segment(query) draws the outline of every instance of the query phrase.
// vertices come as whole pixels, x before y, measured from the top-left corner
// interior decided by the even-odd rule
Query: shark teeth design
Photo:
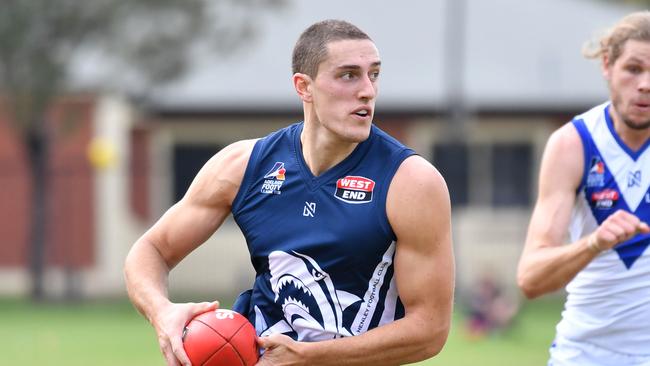
[[[310,313],[309,307],[307,306],[299,300],[292,297],[287,297],[284,301],[283,306],[282,304],[283,310],[284,312],[286,308],[286,307],[292,305],[294,305],[300,307],[300,308],[308,313]]]
[[[279,291],[283,289],[286,285],[291,285],[297,289],[301,290],[306,294],[310,296],[313,296],[311,292],[307,287],[303,285],[302,281],[290,276],[283,276],[278,282],[276,291],[276,302],[278,297]]]

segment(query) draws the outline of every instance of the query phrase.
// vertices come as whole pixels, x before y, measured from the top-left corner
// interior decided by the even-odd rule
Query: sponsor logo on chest
[[[589,172],[587,178],[587,187],[603,187],[604,185],[605,167],[604,163],[599,156],[594,156],[591,161],[590,166]]]
[[[592,193],[591,199],[595,208],[604,209],[608,209],[614,206],[614,204],[618,201],[620,196],[618,191],[611,189],[607,189]]]
[[[371,202],[375,186],[375,182],[369,178],[358,176],[347,176],[337,180],[335,195],[337,198],[347,203],[358,204]]]
[[[286,170],[284,166],[284,162],[276,162],[269,172],[265,174],[263,183],[261,189],[261,193],[270,194],[281,194],[281,188],[286,178]]]

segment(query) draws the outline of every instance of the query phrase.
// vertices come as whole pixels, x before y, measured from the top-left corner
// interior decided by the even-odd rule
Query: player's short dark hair
[[[346,21],[330,19],[318,22],[307,28],[300,36],[294,47],[292,58],[292,69],[293,73],[304,73],[315,79],[320,64],[327,58],[327,45],[331,42],[343,40],[372,40],[367,34],[354,25]]]

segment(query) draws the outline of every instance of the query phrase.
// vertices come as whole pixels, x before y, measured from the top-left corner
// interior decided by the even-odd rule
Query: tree
[[[69,69],[72,59],[84,52],[101,52],[107,57],[106,67],[118,65],[122,74],[129,69],[131,78],[106,80],[104,85],[114,88],[127,86],[138,93],[146,92],[148,87],[173,80],[185,71],[192,53],[198,47],[208,45],[217,53],[226,54],[256,35],[255,21],[267,10],[276,10],[286,6],[288,0],[125,0],[3,0],[0,16],[0,91],[13,118],[15,128],[27,148],[33,185],[32,196],[30,253],[29,257],[33,300],[44,299],[43,283],[46,216],[45,211],[45,194],[47,186],[46,162],[52,131],[48,131],[45,112],[55,96],[70,92]],[[117,85],[116,80],[124,83]]]
[[[635,6],[638,6],[642,8],[648,9],[650,6],[650,0],[599,0],[602,1],[609,2],[614,4],[616,5],[627,4]]]
[[[646,8],[650,7],[650,0],[625,0],[622,2],[634,5],[638,5],[642,6]],[[608,0],[610,1],[618,3],[620,3],[620,1],[616,1]]]

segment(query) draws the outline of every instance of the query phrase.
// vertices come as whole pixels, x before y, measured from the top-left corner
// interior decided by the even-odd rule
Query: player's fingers
[[[257,337],[256,339],[258,346],[260,346],[262,348],[267,348],[267,343],[268,345],[267,338],[268,337]]]
[[[613,218],[631,219],[635,219],[636,218],[638,220],[635,215],[627,211],[620,209],[610,216]]]
[[[615,224],[619,226],[623,230],[623,234],[618,234],[618,241],[621,242],[625,241],[631,238],[639,233],[642,223],[640,219],[634,215],[627,213],[626,212],[627,216],[623,216],[619,217],[615,220]]]
[[[218,301],[215,301],[211,302],[204,302],[195,304],[193,311],[196,315],[197,314],[217,309],[219,308],[219,303]]]
[[[178,360],[179,364],[185,366],[191,366],[191,363],[184,349],[182,341],[180,337],[175,337],[170,340],[171,342],[171,350],[172,348],[174,358]]]
[[[650,231],[650,226],[646,223],[642,221],[640,221],[637,225],[637,232],[644,233],[649,233]]]
[[[619,210],[612,218],[616,222],[620,224],[627,223],[633,226],[633,231],[638,232],[639,230],[650,229],[648,225],[643,222],[635,215],[629,212],[623,210]]]
[[[623,230],[624,234],[624,239],[627,239],[636,234],[637,226],[638,222],[628,222],[628,221],[621,223],[621,225],[620,225]]]
[[[162,347],[161,350],[168,366],[180,366],[180,364],[174,354],[171,348],[172,347],[167,346],[166,347]]]
[[[619,225],[619,224],[615,223],[614,224],[608,225],[606,229],[614,237],[612,238],[616,241],[620,241],[623,237],[624,238],[626,234],[624,229]]]
[[[272,348],[277,345],[277,342],[275,341],[273,336],[266,336],[264,337],[257,337],[257,343],[259,347],[264,349],[268,349]]]
[[[256,366],[265,366],[270,364],[264,356],[261,356],[258,361],[255,365]]]
[[[617,231],[615,227],[603,226],[598,231],[596,239],[599,243],[603,245],[604,248],[610,248],[619,242],[618,235],[621,235]]]

